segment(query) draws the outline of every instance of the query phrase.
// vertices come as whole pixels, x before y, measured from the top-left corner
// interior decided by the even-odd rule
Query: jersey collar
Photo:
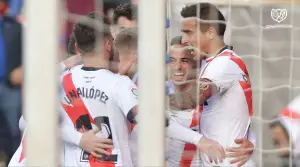
[[[219,50],[215,56],[212,56],[206,59],[205,58],[206,63],[210,62],[211,61],[217,56],[223,52],[228,49],[229,50],[233,50],[233,47],[229,45],[225,45],[222,49]]]

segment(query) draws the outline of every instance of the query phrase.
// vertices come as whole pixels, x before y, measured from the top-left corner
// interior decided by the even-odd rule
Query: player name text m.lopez
[[[81,97],[87,99],[93,99],[98,100],[103,103],[106,104],[106,102],[109,98],[104,91],[102,91],[98,89],[94,89],[94,87],[90,88],[80,87],[77,88],[72,90],[73,91],[67,92],[66,93],[66,97],[65,95],[64,99],[69,106],[72,102],[74,100]]]

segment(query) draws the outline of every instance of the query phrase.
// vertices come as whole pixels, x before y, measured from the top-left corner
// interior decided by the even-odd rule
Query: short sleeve
[[[127,115],[131,109],[137,105],[138,91],[136,86],[129,77],[121,76],[120,78],[113,88],[113,97],[125,116],[127,116]]]
[[[242,73],[238,66],[232,61],[231,61],[229,57],[225,56],[223,57],[218,57],[213,60],[209,63],[207,63],[200,77],[200,81],[202,79],[207,79],[213,82],[217,88],[217,89],[219,93],[223,93],[224,92],[230,88],[239,81],[242,76]]]

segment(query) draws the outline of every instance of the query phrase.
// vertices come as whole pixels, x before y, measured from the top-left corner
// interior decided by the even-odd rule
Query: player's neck
[[[109,61],[105,60],[103,55],[99,55],[97,56],[93,54],[95,53],[86,53],[83,57],[83,65],[86,67],[91,67],[98,68],[109,69]]]
[[[216,56],[219,52],[221,49],[225,47],[225,44],[223,40],[217,40],[219,41],[215,41],[213,45],[211,45],[210,49],[207,55],[207,57],[209,57]]]
[[[176,92],[184,92],[191,88],[192,87],[196,85],[196,82],[191,82],[189,83],[177,85],[175,85],[175,88]]]

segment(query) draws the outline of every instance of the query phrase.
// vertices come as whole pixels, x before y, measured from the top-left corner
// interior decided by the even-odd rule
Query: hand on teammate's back
[[[226,155],[225,156],[225,151],[223,147],[215,141],[204,137],[202,137],[198,144],[198,147],[202,153],[206,154],[208,157],[210,162],[212,163],[214,162],[215,164],[222,163]]]
[[[106,149],[110,149],[113,148],[113,143],[111,139],[109,139],[97,136],[96,135],[99,131],[99,129],[93,129],[89,131],[84,133],[81,138],[79,145],[82,149],[90,153],[97,158],[100,158],[103,154],[107,155],[111,155],[110,154]]]
[[[248,161],[252,154],[254,149],[254,147],[253,143],[248,140],[249,139],[244,138],[242,139],[237,139],[236,138],[235,143],[240,145],[239,147],[235,147],[227,148],[226,151],[229,152],[226,156],[227,157],[229,157],[234,158],[229,162],[232,164],[238,163],[238,165],[236,166],[240,167],[246,163]]]

